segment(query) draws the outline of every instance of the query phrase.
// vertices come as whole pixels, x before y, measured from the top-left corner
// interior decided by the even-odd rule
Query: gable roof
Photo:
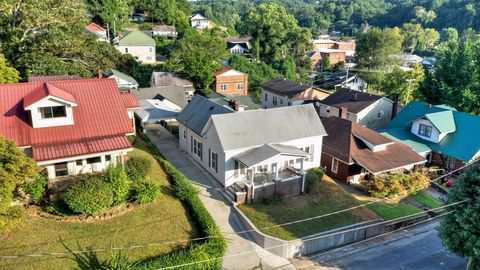
[[[139,108],[140,106],[140,105],[135,95],[131,93],[121,93],[121,95],[122,101],[125,107],[125,108],[130,109]]]
[[[224,68],[224,69],[217,71],[214,74],[215,77],[223,75],[248,75],[240,71],[229,68]]]
[[[86,27],[87,30],[94,33],[101,32],[107,31],[106,30],[106,29],[97,24],[93,22],[91,23],[87,26]]]
[[[454,132],[456,129],[455,123],[452,111],[448,110],[444,111],[426,114],[425,117],[426,118],[434,125],[441,134]]]
[[[249,167],[253,166],[263,161],[278,155],[285,155],[303,157],[307,157],[309,154],[304,151],[293,146],[284,145],[278,144],[264,144],[264,145],[254,148],[249,149],[241,153],[234,156],[235,159],[239,161],[246,166]]]
[[[228,150],[256,146],[273,143],[280,143],[292,140],[316,136],[324,136],[326,133],[315,109],[313,104],[292,106],[268,109],[246,111],[229,114],[216,114],[211,116],[211,122],[217,133],[224,150]]]
[[[53,97],[72,103],[76,104],[77,102],[75,98],[72,94],[61,89],[50,83],[46,83],[42,86],[27,94],[23,99],[23,108],[25,109],[31,105],[49,96]]]
[[[111,69],[110,71],[104,74],[105,76],[109,78],[112,76],[114,76],[121,79],[126,81],[131,84],[138,85],[138,82],[132,77],[126,74],[114,69]]]
[[[159,121],[163,121],[173,119],[178,116],[179,112],[167,104],[159,100],[155,99],[145,99],[139,101],[141,108],[135,110],[135,115],[145,124],[149,124],[158,123]]]
[[[235,112],[227,107],[218,104],[203,97],[199,95],[195,95],[191,102],[187,105],[177,117],[177,121],[181,123],[196,133],[201,135],[208,121],[212,115],[221,114],[227,114]]]
[[[208,99],[214,102],[224,106],[229,106],[229,101],[233,100],[239,103],[240,106],[244,108],[244,110],[250,110],[261,109],[263,108],[261,104],[257,102],[257,101],[256,97],[250,95],[244,96],[230,96],[228,97],[216,92],[212,91],[207,97],[208,97]]]
[[[208,20],[207,18],[202,15],[198,13],[196,14],[195,14],[191,16],[190,15],[190,20]]]
[[[28,82],[41,82],[58,81],[71,80],[75,80],[82,79],[82,77],[75,75],[56,75],[52,76],[28,76]]]
[[[164,86],[181,86],[185,88],[186,87],[193,87],[193,82],[187,79],[183,78],[179,75],[173,73],[167,72],[152,72],[151,78],[150,81],[150,85],[151,87]]]
[[[308,84],[303,84],[288,80],[282,77],[280,77],[272,80],[262,85],[262,88],[267,91],[280,95],[286,95],[290,97],[292,97],[302,92],[311,87],[312,86],[306,85]]]
[[[370,172],[375,174],[401,168],[407,166],[426,162],[425,158],[421,156],[408,146],[390,139],[370,129],[342,118],[336,117],[321,118],[326,130],[331,135],[324,138],[322,151],[348,164],[352,164],[356,163],[366,169]],[[369,142],[373,145],[385,145],[387,149],[374,152],[369,148],[365,142]]]
[[[155,46],[155,40],[148,35],[146,34],[141,31],[136,30],[134,31],[129,32],[118,40],[118,45],[121,46]]]
[[[468,113],[450,110],[443,106],[432,106],[417,102],[411,102],[401,110],[399,114],[390,122],[386,126],[382,131],[382,133],[394,139],[410,145],[415,148],[418,153],[427,153],[431,151],[437,152],[465,162],[469,162],[476,157],[480,150],[480,140],[478,140],[478,134],[480,134],[480,116],[468,114]],[[424,140],[411,133],[411,122],[432,113],[442,112],[444,111],[451,111],[455,125],[455,131],[446,135],[439,143],[435,143]]]
[[[187,105],[188,102],[184,91],[183,87],[179,86],[160,86],[162,87],[141,88],[137,90],[130,90],[136,96],[138,100],[155,99],[162,100],[166,99],[170,101],[183,108]]]
[[[29,115],[24,109],[23,99],[33,92],[44,91],[46,84],[41,82],[21,83],[0,85],[0,134],[16,142],[19,147],[32,146],[33,158],[38,162],[52,157],[59,158],[71,157],[81,154],[90,154],[95,153],[96,149],[106,149],[111,150],[122,149],[131,147],[125,135],[134,132],[121,95],[114,79],[84,79],[77,80],[49,82],[49,89],[56,88],[74,97],[78,106],[73,107],[74,125],[40,128],[33,128],[30,123]],[[47,155],[42,151],[52,151]]]
[[[230,49],[234,48],[234,47],[238,46],[244,49],[245,50],[249,50],[249,47],[247,42],[231,42],[227,41],[227,48]]]
[[[322,104],[338,108],[342,107],[346,107],[349,112],[357,114],[374,103],[383,98],[383,97],[371,94],[349,89],[342,88],[337,91],[321,101]]]

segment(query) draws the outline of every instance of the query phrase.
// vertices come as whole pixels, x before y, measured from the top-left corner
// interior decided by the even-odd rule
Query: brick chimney
[[[347,113],[348,111],[346,107],[340,107],[339,110],[339,114],[338,116],[343,119],[347,119]]]
[[[230,99],[228,103],[229,107],[231,107],[233,110],[238,111],[239,111],[239,103],[236,101],[232,99],[231,100]]]
[[[396,114],[397,116],[399,103],[398,100],[398,94],[395,94],[393,97],[393,105],[392,110],[391,119],[395,118]]]

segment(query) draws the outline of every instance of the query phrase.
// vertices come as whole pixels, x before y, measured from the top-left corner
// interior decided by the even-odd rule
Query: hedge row
[[[155,269],[178,265],[186,265],[178,269],[221,269],[222,263],[222,259],[227,249],[226,241],[220,231],[220,230],[200,199],[197,191],[188,178],[180,172],[164,158],[158,149],[149,139],[146,135],[140,133],[143,140],[145,140],[149,149],[168,175],[172,183],[177,197],[186,205],[196,224],[199,225],[204,237],[209,237],[204,242],[192,244],[187,249],[175,251],[171,253],[142,261],[135,265],[135,269],[144,270]]]

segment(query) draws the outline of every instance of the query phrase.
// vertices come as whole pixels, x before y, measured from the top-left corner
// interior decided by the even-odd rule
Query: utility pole
[[[116,14],[114,14],[113,28],[114,28],[113,32],[114,34],[114,38],[116,38]]]
[[[406,79],[407,80],[405,81],[409,83],[408,87],[407,96],[405,102],[405,103],[409,103],[408,102],[410,98],[411,92],[411,85],[414,80],[415,82],[415,79]]]

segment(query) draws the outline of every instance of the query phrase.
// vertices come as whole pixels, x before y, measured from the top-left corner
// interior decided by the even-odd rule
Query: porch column
[[[247,175],[248,179],[250,182],[252,188],[252,192],[251,201],[253,203],[255,193],[254,190],[255,186],[254,185],[254,177],[253,170],[247,168]]]
[[[303,195],[305,192],[305,185],[306,175],[304,171],[304,158],[301,159],[301,164],[300,169],[302,176],[302,184],[301,191]]]

